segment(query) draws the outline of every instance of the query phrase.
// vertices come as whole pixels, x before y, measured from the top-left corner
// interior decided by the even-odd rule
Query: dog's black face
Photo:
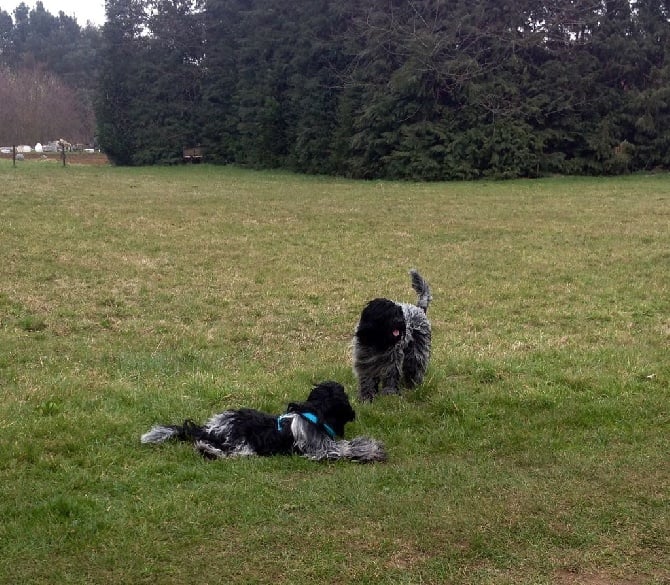
[[[316,415],[320,421],[330,426],[338,436],[344,436],[344,428],[347,423],[355,420],[355,412],[351,406],[349,399],[342,385],[334,381],[320,382],[313,388],[305,402],[301,403],[289,403],[288,412],[311,413]]]
[[[402,309],[396,302],[383,298],[378,298],[369,302],[363,310],[360,319],[355,335],[360,343],[380,351],[385,351],[400,341],[406,333],[406,325]]]

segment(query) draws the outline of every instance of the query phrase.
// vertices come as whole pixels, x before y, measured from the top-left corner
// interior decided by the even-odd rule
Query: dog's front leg
[[[380,369],[382,385],[382,394],[400,394],[400,382],[402,375],[402,365],[405,355],[399,343],[393,349],[393,351],[386,355],[387,360],[383,368]]]
[[[315,442],[308,445],[303,445],[303,456],[316,461],[324,461],[347,460],[364,463],[379,462],[387,461],[387,455],[383,443],[367,437],[356,437],[350,441],[344,440],[337,441],[330,439],[326,439],[319,444]]]
[[[386,380],[382,388],[381,393],[383,395],[389,395],[400,394],[399,380],[394,377]]]
[[[364,402],[368,401],[372,401],[377,393],[379,382],[379,378],[371,377],[359,377],[359,388],[358,397],[360,401]]]
[[[403,356],[401,353],[386,370],[382,379],[382,386],[381,393],[385,395],[399,394],[400,390],[401,370],[400,366],[403,360]]]
[[[354,461],[363,463],[382,462],[387,460],[387,455],[383,443],[367,437],[357,437],[349,441],[340,441],[341,449],[347,459]]]

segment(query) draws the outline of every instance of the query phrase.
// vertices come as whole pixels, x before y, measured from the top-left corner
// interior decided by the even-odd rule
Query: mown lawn
[[[0,583],[51,583],[486,584],[667,584],[670,580],[670,175],[612,178],[555,178],[533,181],[419,184],[351,181],[206,166],[130,169],[0,161],[0,575]],[[280,413],[288,401],[304,398],[312,381],[337,379],[356,397],[348,346],[361,307],[374,296],[414,300],[406,270],[417,266],[432,285],[433,357],[425,384],[410,393],[355,406],[358,416],[347,435],[366,434],[385,441],[391,459],[385,464],[312,463],[296,457],[208,462],[196,457],[188,445],[141,446],[138,436],[156,422],[202,419],[227,407],[251,406]]]

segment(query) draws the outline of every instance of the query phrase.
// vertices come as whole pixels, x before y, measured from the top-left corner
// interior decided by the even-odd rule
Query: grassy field
[[[130,169],[0,161],[0,582],[11,584],[150,583],[387,584],[669,584],[670,576],[670,175],[607,179],[557,178],[533,181],[422,184],[352,181],[204,166]],[[359,417],[346,436],[365,434],[385,441],[391,459],[385,464],[312,463],[297,457],[205,462],[186,445],[145,446],[138,437],[154,423],[204,418],[227,407],[250,406],[280,413],[288,401],[303,398],[315,380],[337,379],[355,396],[348,346],[361,307],[375,295],[414,301],[406,270],[417,266],[432,285],[433,356],[426,382],[417,390],[355,406]]]

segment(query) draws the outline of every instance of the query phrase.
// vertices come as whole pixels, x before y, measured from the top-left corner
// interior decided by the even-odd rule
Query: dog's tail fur
[[[411,269],[409,272],[411,279],[411,284],[418,296],[417,306],[425,312],[427,312],[428,307],[432,299],[429,285],[416,269]]]
[[[198,439],[201,433],[201,427],[192,422],[187,420],[183,425],[164,426],[160,425],[155,426],[150,430],[142,435],[140,439],[142,443],[153,443],[155,444],[164,442],[173,438],[183,441],[192,441]]]

